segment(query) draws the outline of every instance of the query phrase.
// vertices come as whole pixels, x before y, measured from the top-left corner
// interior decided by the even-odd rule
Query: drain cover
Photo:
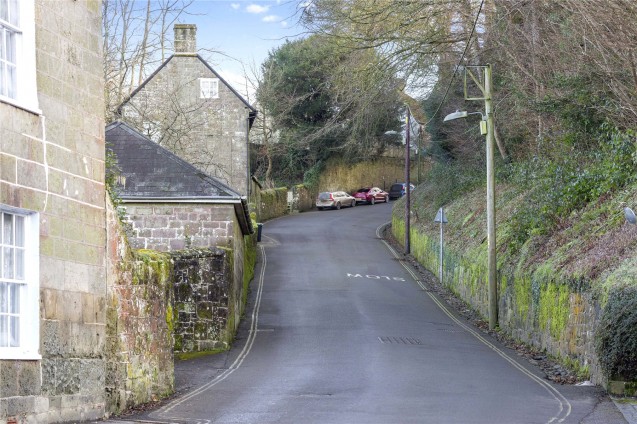
[[[380,336],[382,337],[378,337],[379,341],[384,344],[393,344],[414,345],[423,345],[422,341],[416,338],[406,337]]]

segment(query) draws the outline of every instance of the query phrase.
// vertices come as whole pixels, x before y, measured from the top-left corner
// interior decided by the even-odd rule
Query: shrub
[[[637,380],[637,286],[621,286],[612,289],[609,296],[597,329],[595,344],[601,367],[604,373],[611,379],[628,381]]]
[[[524,189],[533,187],[526,192],[524,204],[514,213],[512,220],[515,231],[510,242],[510,248],[517,249],[533,235],[545,234],[552,230],[560,220],[569,216],[573,211],[581,209],[588,203],[621,189],[634,180],[635,150],[635,132],[631,130],[624,131],[602,124],[598,135],[597,146],[589,151],[573,150],[564,152],[556,158],[543,158],[535,157],[528,161],[510,166],[509,173],[511,180]],[[555,143],[567,143],[563,140]]]

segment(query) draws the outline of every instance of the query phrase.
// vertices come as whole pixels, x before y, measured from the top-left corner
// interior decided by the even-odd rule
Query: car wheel
[[[318,210],[321,211],[325,208],[322,207],[318,207]]]
[[[375,197],[372,197],[370,201],[370,204],[373,205],[375,204]]]
[[[337,203],[335,207],[338,211],[339,210],[341,209],[341,204],[339,203]]]

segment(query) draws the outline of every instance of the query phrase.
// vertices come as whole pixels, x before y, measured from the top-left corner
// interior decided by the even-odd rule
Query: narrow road
[[[286,424],[315,423],[379,423],[626,423],[623,417],[598,387],[553,385],[535,368],[461,319],[420,281],[408,265],[399,260],[392,250],[379,236],[379,228],[390,220],[392,204],[378,204],[331,211],[311,212],[285,217],[265,223],[257,273],[252,284],[249,308],[233,350],[227,353],[176,364],[177,386],[185,391],[160,409],[137,416],[138,421],[198,423],[275,423]]]

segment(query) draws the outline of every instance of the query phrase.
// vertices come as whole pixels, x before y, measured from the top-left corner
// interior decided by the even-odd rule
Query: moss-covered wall
[[[287,202],[288,191],[287,187],[280,187],[280,188],[261,190],[259,196],[259,202],[257,205],[256,211],[258,215],[258,219],[262,222],[271,219],[282,216],[288,213],[288,200]]]
[[[596,347],[596,335],[601,314],[606,307],[600,296],[603,291],[595,290],[580,277],[565,272],[559,261],[556,245],[545,238],[527,245],[515,257],[508,255],[504,248],[508,226],[506,210],[514,199],[501,192],[498,207],[503,212],[497,217],[498,259],[498,324],[501,329],[516,339],[543,349],[575,368],[584,377],[589,377],[594,383],[605,385],[610,377],[600,364],[599,351]],[[466,196],[463,201],[445,206],[445,213],[449,221],[445,227],[443,283],[484,317],[488,317],[486,215],[483,190]],[[439,278],[440,226],[433,222],[436,206],[424,210],[415,208],[410,234],[411,254]],[[405,234],[404,211],[404,199],[395,203],[392,221],[392,231],[397,240],[403,244]],[[416,190],[414,204],[425,204],[426,196]]]
[[[167,396],[174,391],[173,331],[174,319],[173,313],[172,266],[170,256],[152,251],[132,251],[129,247],[113,208],[109,204],[108,227],[107,308],[105,359],[107,363],[105,381],[107,400],[107,413],[120,413],[128,408]]]
[[[314,208],[316,198],[318,193],[316,189],[313,189],[303,184],[300,184],[292,187],[292,193],[293,203],[292,210],[295,212],[303,212],[308,211]]]
[[[289,189],[285,187],[264,190],[256,183],[252,184],[251,198],[252,208],[257,212],[257,221],[262,222],[294,212],[305,212],[314,208],[316,198],[319,192],[324,191],[343,190],[351,193],[362,187],[376,186],[388,191],[394,182],[404,181],[405,175],[404,158],[388,157],[382,157],[374,161],[357,163],[353,165],[342,161],[333,159],[328,162],[320,175],[317,187],[311,187],[304,184],[296,185]],[[415,182],[420,174],[429,168],[429,163],[424,161],[420,163],[413,161],[411,168],[411,180]]]
[[[243,261],[242,286],[241,297],[241,314],[243,315],[247,301],[248,292],[250,283],[254,278],[257,259],[257,234],[255,230],[255,233],[243,237],[243,244],[244,248]],[[257,228],[256,217],[256,213],[252,212],[251,215],[252,224],[255,229]]]
[[[333,160],[328,161],[319,178],[318,191],[326,191],[343,190],[348,192],[352,192],[362,187],[376,186],[388,191],[392,184],[396,182],[403,182],[405,179],[405,163],[404,158],[381,157],[376,160],[368,162],[362,162],[352,165],[339,160]],[[411,163],[410,172],[410,180],[415,183],[418,179],[419,169],[421,174],[429,167],[429,163],[423,162],[419,164],[415,161]]]
[[[234,270],[234,257],[232,249],[222,248],[210,248],[206,249],[193,249],[171,252],[174,265],[175,321],[174,328],[176,353],[185,353],[216,350],[228,348],[235,334],[238,313],[237,307],[241,302],[241,291],[237,291]]]

